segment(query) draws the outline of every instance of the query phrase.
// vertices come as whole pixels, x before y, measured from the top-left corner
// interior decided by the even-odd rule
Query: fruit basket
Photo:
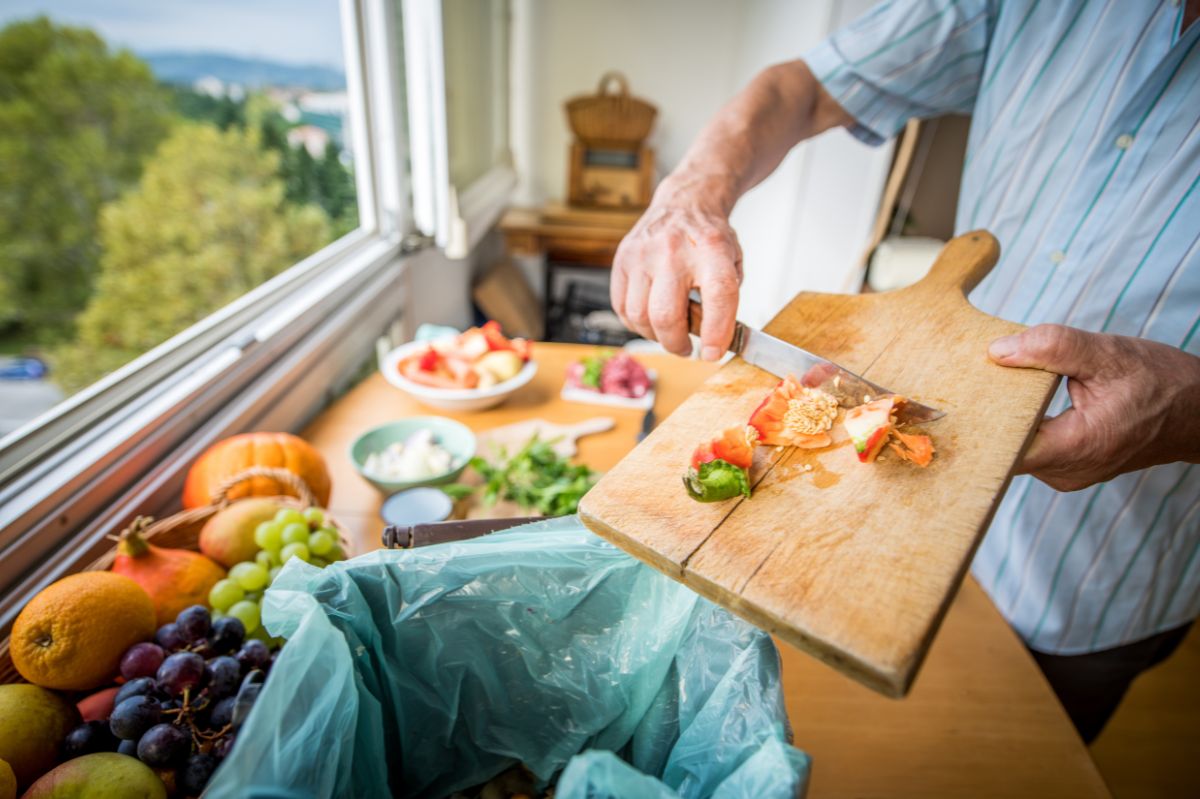
[[[287,470],[267,467],[251,467],[222,482],[215,491],[215,500],[209,505],[179,512],[151,523],[140,532],[145,540],[158,546],[199,551],[199,536],[204,524],[215,514],[232,503],[228,496],[233,488],[245,482],[259,478],[268,478],[283,484],[297,495],[267,497],[281,507],[302,510],[307,507],[319,504],[310,488],[303,479]],[[24,682],[13,665],[9,650],[9,641],[7,637],[0,641],[0,684]],[[84,571],[106,571],[112,566],[117,553],[115,547],[85,567]],[[330,515],[326,514],[327,522],[338,531],[340,544],[344,551],[347,546],[346,528]]]

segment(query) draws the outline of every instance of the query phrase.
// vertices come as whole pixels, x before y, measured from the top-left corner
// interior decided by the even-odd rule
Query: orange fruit
[[[11,632],[10,653],[15,669],[29,682],[51,689],[79,691],[96,689],[111,682],[117,674],[121,656],[132,644],[151,639],[155,631],[155,607],[148,594],[130,578],[109,572],[91,571],[68,576],[50,585],[34,597],[18,615]]]

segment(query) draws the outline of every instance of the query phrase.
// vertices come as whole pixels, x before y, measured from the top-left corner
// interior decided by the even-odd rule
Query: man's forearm
[[[663,181],[658,193],[666,197],[683,195],[709,203],[721,214],[728,215],[739,197],[770,174],[797,143],[835,126],[851,124],[853,120],[821,86],[803,61],[798,60],[775,65],[761,72],[715,116],[700,134],[676,169]]]

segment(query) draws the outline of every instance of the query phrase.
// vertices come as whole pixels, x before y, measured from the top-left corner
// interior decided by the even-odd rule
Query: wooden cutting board
[[[723,429],[743,422],[779,379],[736,358],[722,368],[586,495],[579,510],[583,521],[595,532],[762,628],[888,696],[903,696],[908,690],[946,610],[1053,393],[1058,377],[1043,371],[1005,368],[988,361],[988,342],[1023,328],[978,312],[964,297],[994,266],[1000,249],[992,235],[980,230],[949,241],[928,276],[914,286],[883,294],[845,295],[800,294],[766,326],[767,332],[835,361],[881,385],[947,412],[923,429],[932,436],[938,454],[926,470],[887,456],[874,464],[859,464],[839,422],[834,446],[823,451],[758,447],[752,474],[754,497],[704,505],[689,499],[680,480],[694,448]]]
[[[484,431],[477,436],[477,451],[486,458],[493,459],[502,448],[511,456],[521,449],[535,434],[543,441],[550,442],[554,451],[562,457],[571,458],[577,454],[579,438],[612,430],[616,423],[613,417],[599,416],[575,423],[559,424],[542,419],[527,420]]]

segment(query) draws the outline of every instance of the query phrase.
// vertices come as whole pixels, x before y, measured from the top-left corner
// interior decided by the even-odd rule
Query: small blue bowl
[[[446,494],[434,487],[419,487],[399,492],[385,499],[381,507],[380,514],[384,521],[390,525],[406,526],[443,521],[449,518],[453,511],[454,501]]]
[[[476,438],[473,432],[461,423],[444,417],[432,416],[419,416],[402,419],[368,430],[357,438],[350,447],[349,456],[359,474],[383,494],[388,495],[414,487],[442,485],[457,480],[476,451]],[[431,430],[436,442],[452,454],[455,466],[447,472],[424,479],[411,481],[383,479],[365,470],[364,466],[370,454],[381,452],[394,443],[404,441],[419,430]]]

